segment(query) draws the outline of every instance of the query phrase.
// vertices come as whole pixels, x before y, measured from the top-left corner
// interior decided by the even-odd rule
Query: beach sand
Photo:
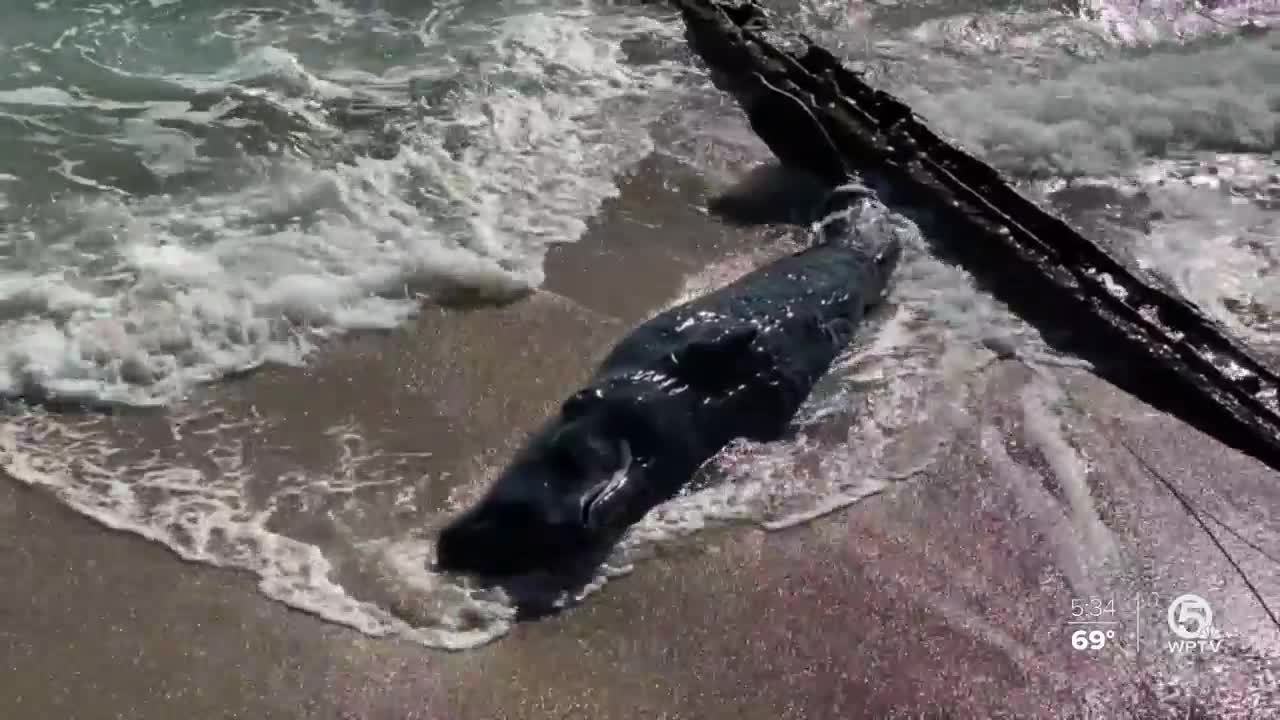
[[[1242,708],[1280,708],[1280,699],[1249,679],[1279,676],[1280,637],[1205,537],[1121,442],[1278,558],[1264,534],[1280,498],[1275,473],[1077,370],[1046,370],[1082,410],[1070,434],[1076,453],[1046,457],[1025,408],[1032,369],[1008,359],[972,375],[972,419],[928,473],[813,523],[775,533],[749,527],[710,532],[654,557],[564,614],[516,626],[510,634],[477,650],[455,653],[429,650],[405,641],[368,637],[267,600],[248,574],[185,563],[159,544],[109,531],[65,508],[43,490],[0,481],[0,718],[19,720],[225,718],[761,718],[1073,717],[1089,708],[1099,717],[1124,717],[1162,691],[1149,680],[1186,670],[1216,684],[1200,695]],[[708,192],[697,179],[654,162],[632,173],[583,239],[550,254],[545,289],[505,307],[428,310],[406,331],[342,341],[305,369],[270,369],[211,390],[232,414],[247,405],[281,421],[257,441],[264,464],[273,447],[292,447],[278,462],[329,463],[323,430],[350,417],[386,451],[433,450],[406,469],[473,483],[578,382],[621,332],[678,293],[687,275],[768,241],[765,233],[728,228],[695,210]],[[1228,670],[1216,676],[1161,648],[1164,606],[1183,591],[1205,593],[1238,651],[1215,659]],[[1121,608],[1121,636],[1102,654],[1073,651],[1068,641],[1071,599],[1086,596],[1113,597]],[[1264,555],[1229,537],[1224,541],[1269,599],[1280,600],[1280,579]],[[1143,647],[1131,642],[1138,596],[1143,597]],[[441,488],[423,487],[419,505],[440,507]],[[150,419],[123,420],[141,434],[160,432]],[[1065,467],[1060,457],[1085,458],[1078,467]]]

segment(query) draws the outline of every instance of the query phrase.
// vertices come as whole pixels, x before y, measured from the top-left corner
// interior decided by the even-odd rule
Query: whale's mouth
[[[610,477],[587,490],[582,496],[580,502],[580,517],[582,525],[589,530],[598,531],[610,527],[624,505],[623,498],[630,493],[624,492],[630,485],[629,473],[632,463],[632,458],[629,443],[623,439],[620,444],[621,466]]]

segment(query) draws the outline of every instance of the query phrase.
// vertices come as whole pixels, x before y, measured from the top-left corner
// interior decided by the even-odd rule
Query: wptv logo
[[[1183,594],[1174,599],[1170,604],[1167,611],[1167,622],[1170,630],[1176,638],[1167,642],[1167,648],[1171,653],[1184,654],[1218,652],[1222,646],[1222,633],[1213,625],[1214,617],[1210,604],[1202,597],[1194,594]]]

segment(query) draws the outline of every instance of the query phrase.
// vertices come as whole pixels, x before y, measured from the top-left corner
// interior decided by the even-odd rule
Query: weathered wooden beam
[[[966,267],[984,287],[1039,330],[1058,349],[1090,360],[1102,378],[1280,471],[1280,377],[1192,303],[1136,274],[1100,245],[1019,193],[999,172],[930,129],[900,99],[872,87],[830,53],[803,36],[781,35],[770,28],[769,12],[752,0],[671,0],[683,15],[690,44],[708,65],[714,83],[737,99],[758,135],[784,164],[800,167],[834,182],[850,171],[868,172],[883,180],[887,200],[921,221],[936,252]]]

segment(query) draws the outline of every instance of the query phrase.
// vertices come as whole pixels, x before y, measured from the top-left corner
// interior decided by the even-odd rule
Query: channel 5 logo
[[[1170,603],[1167,612],[1168,627],[1177,639],[1167,642],[1167,649],[1174,653],[1194,653],[1217,652],[1222,646],[1221,633],[1214,625],[1214,614],[1207,600],[1198,595],[1188,593],[1179,596]]]

